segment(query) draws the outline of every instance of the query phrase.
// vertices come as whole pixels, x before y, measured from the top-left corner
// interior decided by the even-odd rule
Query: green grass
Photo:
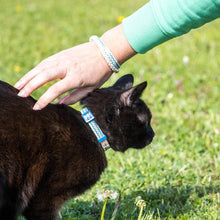
[[[148,80],[148,88],[144,93],[143,98],[149,106],[153,114],[152,126],[155,130],[156,136],[152,145],[140,151],[130,150],[123,154],[114,152],[110,150],[106,152],[108,159],[108,167],[97,184],[84,194],[66,203],[61,211],[62,219],[100,219],[104,202],[100,201],[96,198],[97,191],[105,189],[120,190],[122,198],[115,219],[138,219],[140,209],[135,204],[135,200],[139,196],[146,202],[141,219],[166,219],[220,219],[220,100],[220,61],[219,57],[220,45],[220,19],[179,38],[172,40],[156,48],[144,55],[139,55],[123,65],[119,74],[114,74],[107,84],[111,84],[120,76],[126,73],[134,73],[136,84],[145,80]],[[89,36],[95,34],[100,35],[105,31],[117,24],[117,16],[126,16],[145,3],[131,0],[123,1],[110,1],[92,0],[88,1],[76,0],[52,1],[17,0],[11,1],[1,0],[0,15],[0,79],[13,84],[23,75],[43,59],[63,49],[68,48],[88,40]],[[105,212],[105,219],[110,219],[114,210],[117,200],[108,200]],[[51,85],[49,83],[32,94],[37,98]],[[189,56],[189,64],[184,64],[182,60],[184,56]],[[21,68],[16,70],[15,65]]]

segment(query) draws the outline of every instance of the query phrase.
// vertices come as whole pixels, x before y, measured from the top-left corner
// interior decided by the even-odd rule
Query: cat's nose
[[[149,145],[152,141],[155,134],[153,130],[150,125],[148,125],[146,131],[146,145]]]
[[[148,136],[152,138],[152,140],[155,134],[151,126],[149,125],[148,124],[146,132]]]

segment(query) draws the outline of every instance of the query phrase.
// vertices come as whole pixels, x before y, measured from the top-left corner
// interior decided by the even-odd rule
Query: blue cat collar
[[[110,148],[110,146],[107,140],[107,139],[106,135],[102,132],[100,128],[96,123],[94,119],[95,119],[94,115],[91,112],[91,111],[86,108],[84,108],[80,111],[82,116],[82,117],[87,124],[89,124],[90,127],[96,136],[98,141],[101,145],[104,150],[106,150]]]

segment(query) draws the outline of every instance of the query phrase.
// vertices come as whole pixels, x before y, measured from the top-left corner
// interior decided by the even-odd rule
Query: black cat
[[[87,108],[83,110],[86,120],[90,120],[97,123],[99,127],[95,126],[94,130],[98,130],[99,135],[102,140],[98,141],[95,133],[91,129],[92,125],[85,122],[80,112],[65,105],[58,105],[50,104],[44,109],[40,111],[33,111],[32,108],[36,101],[32,97],[24,98],[17,96],[18,90],[4,82],[0,81],[0,220],[15,220],[19,215],[23,215],[28,220],[53,220],[57,219],[59,209],[65,201],[84,192],[97,182],[101,174],[106,167],[107,163],[103,147],[108,147],[108,142],[113,150],[124,152],[127,148],[142,148],[151,143],[154,133],[150,125],[151,117],[150,111],[140,97],[147,84],[148,83],[144,82],[137,86],[133,87],[133,79],[132,75],[126,75],[118,80],[112,87],[95,90],[82,100],[82,104]],[[105,141],[104,133],[108,139]],[[92,112],[86,113],[87,109]]]

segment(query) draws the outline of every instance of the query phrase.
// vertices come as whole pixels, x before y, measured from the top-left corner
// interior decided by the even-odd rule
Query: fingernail
[[[41,108],[38,104],[35,104],[33,108],[33,110],[37,111],[42,109]]]
[[[14,86],[15,88],[20,89],[22,86],[21,82],[17,82]]]
[[[23,90],[21,90],[18,94],[18,96],[22,97],[26,97],[26,92]]]

